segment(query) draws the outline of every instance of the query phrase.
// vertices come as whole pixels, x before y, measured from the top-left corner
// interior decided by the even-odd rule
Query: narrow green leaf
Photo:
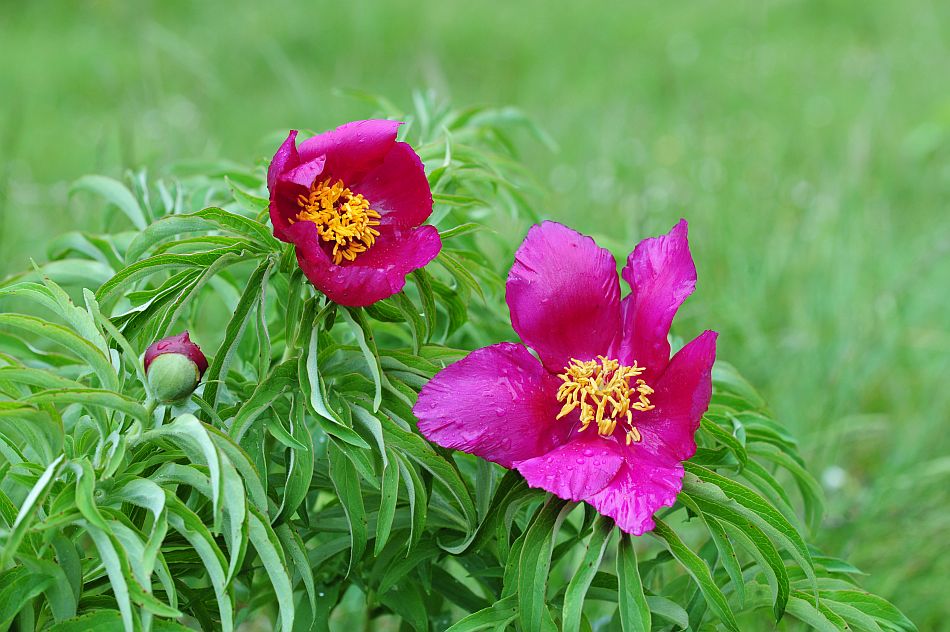
[[[343,447],[339,446],[335,440],[331,439],[328,449],[328,455],[330,463],[330,477],[345,514],[349,526],[351,546],[349,565],[347,573],[351,572],[355,564],[363,555],[367,539],[367,523],[358,473],[352,462],[346,457]]]
[[[740,563],[733,547],[722,525],[713,517],[703,512],[688,494],[681,494],[678,499],[688,508],[699,516],[705,523],[711,539],[716,546],[719,556],[719,561],[729,576],[737,595],[739,606],[743,608],[744,600],[744,580]]]
[[[613,525],[611,520],[599,514],[593,526],[593,532],[588,541],[585,554],[578,568],[573,574],[565,592],[562,613],[562,624],[564,632],[576,632],[580,630],[584,601],[591,582],[598,570],[613,529]]]
[[[808,548],[801,535],[780,512],[759,495],[749,488],[705,468],[687,462],[683,464],[687,474],[684,480],[684,490],[695,498],[703,498],[711,503],[723,505],[738,510],[772,537],[780,540],[800,566],[817,591],[814,567]]]
[[[907,632],[916,632],[917,628],[902,612],[885,599],[862,590],[856,589],[852,590],[831,590],[822,592],[823,598],[832,600],[852,606],[874,618],[880,622]]]
[[[224,632],[233,632],[233,606],[231,594],[227,591],[226,562],[224,557],[207,528],[198,516],[184,505],[171,491],[165,491],[169,525],[184,537],[193,548],[201,560],[215,593],[216,603],[221,621],[221,627]]]
[[[6,327],[14,328],[51,341],[69,352],[75,357],[87,363],[95,372],[104,388],[116,390],[118,384],[116,374],[111,362],[95,344],[79,336],[69,329],[60,325],[53,324],[32,316],[12,313],[0,313],[0,330]]]
[[[155,222],[136,235],[126,251],[126,262],[138,261],[147,250],[167,240],[178,237],[183,234],[219,230],[248,239],[272,251],[280,251],[280,243],[273,236],[269,228],[253,220],[220,208],[212,207],[191,214],[171,215]]]
[[[518,616],[518,595],[510,595],[489,607],[469,615],[449,627],[445,632],[472,632],[495,626],[506,626]]]
[[[195,416],[186,413],[176,418],[172,423],[150,431],[142,435],[137,442],[142,443],[166,437],[176,440],[179,444],[188,449],[196,449],[201,455],[204,463],[208,466],[212,489],[212,501],[215,518],[214,522],[217,526],[220,507],[220,499],[223,492],[223,479],[221,473],[221,456],[212,440],[208,430]]]
[[[273,587],[280,611],[281,629],[285,632],[290,632],[293,628],[295,612],[293,598],[293,587],[279,539],[270,526],[268,519],[250,506],[249,519],[249,534],[250,540],[260,558]]]
[[[143,260],[133,263],[119,271],[108,281],[100,286],[96,292],[96,297],[100,304],[106,304],[137,282],[159,272],[182,268],[186,268],[202,270],[215,263],[220,257],[230,254],[240,254],[244,252],[246,242],[231,246],[203,252],[184,254],[174,254],[170,253],[158,254]]]
[[[384,468],[380,488],[380,505],[377,517],[376,538],[375,542],[374,555],[378,557],[388,541],[392,526],[398,499],[398,493],[400,477],[399,463],[390,457]]]
[[[3,547],[0,551],[0,567],[6,566],[9,560],[16,552],[32,522],[34,515],[48,493],[53,481],[58,475],[62,467],[65,455],[60,455],[46,467],[21,504],[15,520],[12,525]]]
[[[703,560],[684,544],[674,531],[661,520],[655,517],[655,528],[650,534],[658,538],[694,580],[705,598],[707,603],[727,628],[734,632],[738,632],[738,626],[734,615],[725,597],[715,582],[708,567]]]
[[[135,628],[129,586],[128,570],[112,538],[108,533],[97,526],[80,520],[79,525],[85,529],[93,541],[101,561],[107,573],[112,590],[122,616],[122,621],[126,632],[133,632]]]
[[[304,585],[310,604],[311,610],[315,609],[317,600],[313,572],[307,556],[305,545],[294,527],[286,522],[275,527],[275,532],[280,540],[283,548],[289,556],[297,573],[300,577]],[[300,618],[295,617],[295,621]]]
[[[289,419],[291,436],[300,447],[289,450],[287,461],[287,471],[280,509],[274,521],[276,525],[289,518],[296,512],[307,496],[314,473],[314,447],[313,440],[305,420],[303,398],[298,396],[294,398],[293,412]]]
[[[94,406],[102,408],[108,411],[112,410],[121,412],[138,420],[145,427],[149,426],[150,417],[144,406],[137,401],[126,396],[111,390],[87,388],[55,388],[36,393],[23,399],[24,402],[45,404],[45,403],[65,405],[70,404],[81,404],[85,406]]]
[[[637,562],[636,552],[631,537],[624,534],[620,540],[617,557],[617,574],[619,586],[619,613],[622,627],[625,632],[650,632],[652,623],[650,608],[645,596]]]
[[[99,175],[87,175],[76,180],[70,188],[70,194],[80,191],[87,191],[99,195],[119,208],[128,218],[136,228],[141,230],[146,228],[148,221],[143,210],[130,190],[123,184],[115,179]]]
[[[34,598],[48,588],[54,579],[51,575],[37,574],[22,566],[17,566],[0,573],[0,629],[6,629],[20,610]]]
[[[218,400],[219,380],[226,375],[238,345],[249,321],[249,313],[256,303],[261,285],[271,269],[274,265],[274,261],[266,258],[254,271],[246,282],[244,292],[226,328],[224,340],[215,355],[205,375],[205,385],[203,397],[212,407],[217,406]]]
[[[518,590],[521,625],[527,630],[540,630],[542,626],[543,614],[547,606],[546,592],[554,542],[561,522],[573,506],[560,499],[551,498],[539,511],[537,517],[527,531],[520,557],[508,561],[520,566],[519,571]]]
[[[379,356],[371,329],[362,310],[347,308],[338,311],[350,327],[363,354],[376,388],[375,393],[372,412],[377,412],[381,404],[382,396],[382,385],[383,377],[381,369]]]

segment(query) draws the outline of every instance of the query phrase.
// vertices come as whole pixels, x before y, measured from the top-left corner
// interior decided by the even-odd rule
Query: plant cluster
[[[525,223],[538,221],[525,196],[532,183],[517,159],[512,132],[524,129],[545,140],[518,111],[503,109],[454,110],[421,98],[411,114],[379,101],[382,115],[407,121],[401,133],[423,162],[441,249],[400,271],[406,282],[384,298],[348,301],[356,284],[328,277],[333,290],[319,291],[309,249],[288,219],[276,238],[269,165],[191,164],[156,182],[137,172],[124,182],[90,175],[75,186],[105,198],[114,229],[103,234],[69,233],[50,244],[49,262],[0,284],[0,628],[26,630],[232,630],[242,625],[285,630],[324,630],[351,625],[394,630],[607,630],[754,629],[791,621],[822,630],[915,630],[895,606],[857,586],[858,569],[809,545],[809,534],[821,526],[822,495],[789,435],[751,385],[721,358],[712,369],[712,397],[700,418],[676,503],[657,512],[642,538],[628,534],[591,507],[530,486],[520,472],[426,441],[412,412],[422,388],[471,350],[511,336],[503,282]],[[334,224],[343,253],[372,252],[370,207],[321,179],[304,217],[323,217],[323,195],[352,204],[353,218],[364,222],[359,242],[344,224]],[[187,329],[203,354],[179,346],[159,357],[190,357],[178,365],[201,379],[197,389],[151,375],[159,361],[145,349]],[[349,256],[332,251],[327,260],[345,266]]]

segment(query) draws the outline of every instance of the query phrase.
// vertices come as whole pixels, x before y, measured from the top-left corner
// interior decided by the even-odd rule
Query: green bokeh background
[[[538,212],[630,248],[641,237],[667,230],[681,215],[688,218],[701,281],[676,326],[686,338],[707,327],[721,330],[720,353],[754,381],[801,440],[812,469],[826,485],[829,512],[817,541],[830,553],[844,555],[870,574],[864,585],[896,602],[924,631],[945,626],[950,560],[937,546],[950,540],[950,387],[950,300],[950,82],[950,4],[933,1],[790,1],[697,3],[592,2],[288,2],[115,1],[5,3],[0,23],[0,272],[19,270],[44,256],[46,239],[71,228],[98,229],[101,218],[67,194],[71,180],[91,172],[120,176],[126,168],[144,166],[159,175],[174,161],[213,157],[253,163],[273,152],[275,134],[292,127],[323,129],[373,113],[369,104],[335,95],[339,88],[359,88],[411,108],[413,90],[430,88],[457,105],[517,105],[559,144],[556,153],[525,135],[522,156],[541,185]]]

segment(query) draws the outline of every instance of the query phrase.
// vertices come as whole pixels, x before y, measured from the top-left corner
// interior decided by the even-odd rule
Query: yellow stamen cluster
[[[354,194],[339,178],[331,186],[329,177],[321,182],[315,182],[307,195],[298,195],[298,203],[302,210],[296,216],[297,220],[314,222],[323,241],[333,242],[332,256],[335,264],[339,264],[344,260],[353,261],[359,253],[364,252],[374,244],[379,232],[374,227],[379,225],[380,213],[370,208],[370,203],[360,194]]]
[[[648,397],[655,392],[644,380],[638,377],[646,370],[635,363],[631,366],[621,365],[618,361],[598,355],[597,359],[583,362],[573,358],[559,377],[564,381],[557,392],[557,400],[565,403],[556,418],[560,419],[580,407],[581,432],[592,423],[596,423],[599,436],[611,436],[620,420],[626,423],[626,444],[641,441],[641,436],[633,421],[633,411],[647,411],[654,408]]]

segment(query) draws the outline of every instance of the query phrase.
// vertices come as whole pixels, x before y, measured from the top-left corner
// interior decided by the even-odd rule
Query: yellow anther
[[[636,427],[632,426],[628,430],[626,434],[626,444],[629,445],[634,442],[638,442],[642,439],[639,431]]]
[[[633,411],[647,411],[655,408],[648,397],[655,392],[644,380],[637,377],[646,370],[635,363],[631,366],[622,365],[617,361],[599,355],[597,359],[583,362],[572,358],[564,373],[559,375],[563,382],[557,393],[557,400],[564,405],[556,418],[560,419],[579,408],[581,426],[578,431],[584,431],[592,423],[596,424],[599,436],[611,436],[620,420],[626,425],[626,443],[639,442],[642,437],[633,422]],[[633,386],[630,382],[636,378]]]
[[[352,261],[360,254],[372,246],[380,233],[374,227],[379,225],[380,214],[371,208],[369,202],[360,194],[354,194],[339,178],[331,186],[329,177],[321,182],[315,182],[307,195],[298,196],[298,204],[302,210],[296,215],[296,220],[313,222],[317,227],[318,233],[323,241],[333,242],[332,255],[335,264],[340,264],[343,260]]]

